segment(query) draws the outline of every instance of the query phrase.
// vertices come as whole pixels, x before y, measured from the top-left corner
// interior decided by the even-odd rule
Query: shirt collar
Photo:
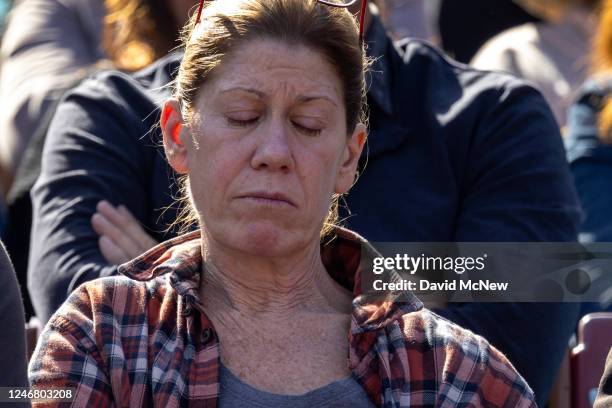
[[[323,263],[331,277],[348,289],[352,289],[354,297],[352,311],[353,320],[352,331],[355,334],[376,330],[385,327],[405,314],[422,309],[423,305],[410,291],[395,291],[382,294],[369,292],[364,293],[362,289],[362,277],[373,274],[371,270],[365,270],[373,257],[380,256],[371,244],[354,232],[337,226],[333,233],[333,238],[321,245],[321,255]],[[118,267],[118,272],[132,279],[140,281],[147,281],[167,274],[171,286],[186,300],[187,304],[195,305],[200,303],[198,291],[201,275],[202,259],[200,231],[195,231],[161,243],[137,258]],[[392,280],[399,279],[393,270],[386,278]]]
[[[391,115],[393,108],[391,94],[391,72],[389,58],[386,51],[390,41],[385,28],[377,15],[371,8],[372,16],[369,28],[365,36],[366,48],[366,53],[368,57],[374,59],[370,72],[366,79],[369,99],[377,104],[385,114]]]

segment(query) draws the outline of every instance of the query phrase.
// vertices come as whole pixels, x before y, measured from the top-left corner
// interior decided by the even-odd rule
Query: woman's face
[[[304,46],[291,46],[272,40],[254,40],[245,44],[227,57],[200,91],[195,105],[191,124],[181,132],[182,147],[172,142],[172,119],[162,125],[168,158],[176,171],[189,174],[192,197],[202,223],[204,232],[211,243],[259,256],[285,256],[318,242],[322,223],[328,211],[332,194],[347,192],[353,182],[357,164],[365,139],[365,127],[360,123],[351,135],[347,134],[346,115],[341,82],[333,67],[318,53]],[[176,113],[177,102],[168,102],[165,109]]]

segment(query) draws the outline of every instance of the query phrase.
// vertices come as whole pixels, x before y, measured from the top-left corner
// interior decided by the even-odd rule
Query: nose
[[[294,160],[290,143],[290,136],[289,131],[282,122],[281,120],[270,120],[269,125],[260,127],[260,133],[257,138],[257,144],[251,160],[251,166],[257,170],[266,170],[286,172],[294,168]]]

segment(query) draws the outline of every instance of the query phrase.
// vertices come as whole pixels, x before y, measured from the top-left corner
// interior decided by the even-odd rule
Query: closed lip
[[[247,198],[264,199],[277,201],[286,203],[294,207],[298,206],[286,195],[282,193],[278,192],[256,191],[241,194],[236,198]]]

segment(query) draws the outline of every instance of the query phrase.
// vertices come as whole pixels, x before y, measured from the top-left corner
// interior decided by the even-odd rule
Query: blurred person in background
[[[2,103],[0,114],[0,174],[4,175],[4,188],[10,188],[6,197],[7,213],[3,236],[22,286],[27,317],[31,316],[33,311],[27,290],[27,266],[31,221],[31,209],[30,190],[39,174],[42,150],[48,126],[62,95],[89,74],[105,68],[113,68],[128,72],[139,70],[165,55],[177,44],[178,31],[187,19],[189,10],[193,5],[192,1],[178,0],[86,0],[24,0],[12,12],[2,46],[3,67],[0,76],[0,99]]]
[[[59,99],[60,94],[82,77],[93,64],[105,57],[101,42],[103,21],[105,13],[103,0],[24,0],[15,6],[9,17],[1,48],[2,68],[0,75],[0,98],[3,108],[0,114],[0,165],[4,171],[3,190],[7,193],[22,156],[37,127],[54,100]]]
[[[542,22],[531,22],[506,30],[488,41],[478,52],[471,62],[475,68],[487,70],[501,70],[518,76],[534,83],[541,91],[551,107],[559,125],[563,130],[567,120],[567,111],[578,89],[586,79],[589,68],[589,51],[597,20],[595,14],[601,0],[520,0],[526,9],[542,18]]]
[[[428,13],[433,22],[434,34],[436,41],[448,55],[460,62],[468,63],[484,43],[497,34],[509,28],[529,22],[536,22],[540,19],[523,8],[519,2],[514,0],[427,0]]]
[[[178,30],[186,20],[192,2],[182,0],[99,0],[23,0],[11,11],[1,49],[2,69],[0,75],[0,98],[3,102],[3,108],[0,112],[0,164],[4,173],[3,187],[6,195],[28,144],[46,113],[56,102],[65,90],[73,86],[99,63],[104,60],[103,68],[113,66],[118,69],[131,72],[142,68],[163,56],[176,45]]]
[[[27,377],[27,365],[24,311],[19,286],[10,260],[4,246],[0,240],[0,287],[2,291],[0,299],[0,387],[27,387],[29,383]],[[16,406],[12,402],[10,406]],[[0,401],[0,406],[4,405]]]
[[[428,9],[427,4],[428,0],[384,0],[386,7],[386,13],[383,19],[385,25],[392,35],[394,39],[398,40],[407,37],[419,38],[425,40],[432,41],[433,37],[432,22],[427,12]],[[377,4],[382,3],[378,0]]]
[[[603,0],[596,34],[593,41],[592,64],[592,75],[579,91],[575,102],[569,111],[568,120],[568,130],[565,142],[568,160],[582,205],[584,216],[580,229],[580,241],[585,242],[612,242],[612,0]],[[611,310],[610,304],[585,303],[581,311],[582,315],[605,308]]]

